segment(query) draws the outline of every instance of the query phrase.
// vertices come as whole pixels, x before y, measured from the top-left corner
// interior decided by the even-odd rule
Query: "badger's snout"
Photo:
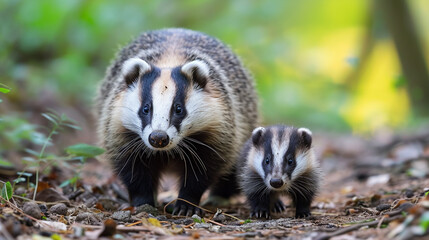
[[[282,179],[280,178],[272,178],[270,181],[270,185],[274,188],[278,188],[282,187],[284,183]]]
[[[170,140],[168,135],[165,131],[159,130],[155,130],[150,134],[148,138],[149,142],[153,147],[158,148],[162,148],[168,145],[169,141]]]

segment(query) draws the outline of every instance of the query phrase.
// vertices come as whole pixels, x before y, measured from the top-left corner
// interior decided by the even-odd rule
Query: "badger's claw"
[[[203,215],[203,211],[202,210],[187,203],[182,201],[177,201],[174,208],[172,213],[173,215],[182,216],[191,216],[195,214],[199,215],[197,216],[201,216]]]
[[[280,213],[284,211],[285,211],[286,208],[283,202],[279,199],[275,202],[275,203],[273,207],[272,211],[276,213]]]
[[[308,209],[299,210],[297,209],[296,211],[295,218],[305,218],[311,216],[310,210]]]
[[[250,217],[263,218],[269,219],[270,217],[270,212],[268,208],[264,207],[256,207],[256,208],[251,210]]]

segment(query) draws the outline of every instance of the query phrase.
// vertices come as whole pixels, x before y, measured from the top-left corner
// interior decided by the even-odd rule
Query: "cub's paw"
[[[204,212],[199,208],[180,200],[177,200],[172,213],[173,215],[182,216],[191,216],[195,214],[196,214],[199,216],[203,216]]]
[[[310,210],[308,209],[303,209],[299,210],[297,209],[296,211],[295,218],[305,218],[311,216]]]
[[[274,203],[273,209],[272,207],[272,212],[277,213],[281,213],[281,212],[285,211],[286,208],[283,202],[279,199]]]

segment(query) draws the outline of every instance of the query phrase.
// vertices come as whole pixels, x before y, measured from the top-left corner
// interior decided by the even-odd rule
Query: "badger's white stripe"
[[[271,145],[272,149],[274,163],[272,175],[273,178],[282,178],[283,172],[283,166],[284,158],[283,158],[285,154],[288,149],[289,143],[290,141],[288,136],[290,135],[287,128],[284,134],[284,136],[281,136],[277,133],[279,133],[278,129],[272,129],[273,136]]]
[[[262,150],[256,149],[253,147],[252,149],[251,147],[251,151],[249,154],[249,159],[254,160],[251,163],[254,169],[261,177],[261,178],[265,180],[266,178],[264,170],[262,167],[262,163],[264,159],[264,151]]]
[[[131,58],[127,60],[126,60],[122,66],[122,75],[125,76],[129,74],[130,72],[134,71],[134,69],[137,65],[139,68],[139,75],[143,74],[151,70],[151,68],[149,64],[143,60],[139,58]]]
[[[158,130],[167,131],[170,124],[170,117],[171,109],[177,89],[176,85],[171,77],[171,70],[166,69],[161,71],[160,77],[153,83],[152,88],[152,100],[153,112],[151,125],[153,130]]]
[[[191,79],[192,79],[193,75],[193,72],[196,71],[198,75],[205,77],[209,77],[209,67],[202,61],[198,60],[194,60],[194,61],[188,63],[182,66],[181,71]]]
[[[139,81],[137,81],[127,89],[123,97],[122,106],[119,106],[122,113],[121,116],[122,125],[126,128],[140,135],[141,135],[141,121],[137,114],[141,104],[140,101]]]

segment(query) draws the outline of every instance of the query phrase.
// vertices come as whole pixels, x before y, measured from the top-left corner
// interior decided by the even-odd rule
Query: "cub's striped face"
[[[205,111],[200,109],[206,107],[204,102],[210,102],[204,89],[209,75],[209,68],[204,62],[197,60],[188,63],[182,66],[178,66],[173,68],[159,68],[149,64],[138,58],[133,58],[126,61],[123,66],[122,71],[125,82],[128,86],[123,99],[123,104],[121,120],[124,127],[140,135],[141,138],[147,147],[153,150],[170,150],[177,146],[184,137],[188,136],[201,128],[201,124],[205,121],[205,117],[200,115]],[[195,117],[200,117],[201,119],[195,120]]]
[[[305,172],[307,168],[311,167],[312,161],[309,151],[311,147],[312,137],[310,130],[303,128],[296,129],[292,127],[278,126],[274,126],[266,128],[260,127],[255,129],[252,134],[253,154],[251,151],[252,166],[264,181],[266,186],[270,189],[277,191],[282,191],[288,188],[293,180]]]

